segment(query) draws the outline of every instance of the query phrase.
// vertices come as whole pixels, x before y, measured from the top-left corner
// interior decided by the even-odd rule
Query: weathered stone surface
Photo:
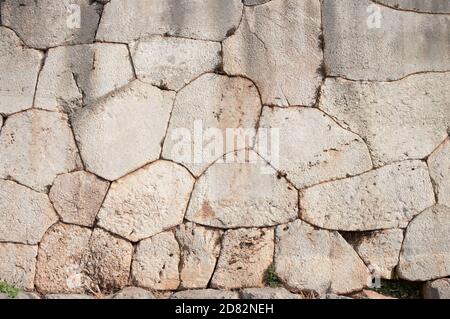
[[[33,290],[37,251],[37,246],[32,246],[20,245],[5,243],[0,243],[0,280],[20,289]]]
[[[325,0],[323,7],[323,19],[324,39],[326,44],[324,54],[328,75],[344,77],[357,80],[396,80],[410,74],[425,71],[445,71],[450,69],[450,56],[448,30],[449,17],[443,15],[437,15],[421,14],[396,10],[375,4],[368,0]]]
[[[96,299],[92,296],[83,294],[50,294],[45,296],[45,299],[59,299],[68,300],[87,299]]]
[[[251,160],[244,162],[239,160],[245,152],[237,152],[228,155],[229,162],[213,164],[196,182],[186,214],[186,219],[200,224],[222,228],[257,227],[272,226],[294,220],[298,215],[298,193],[283,177],[277,175],[276,171],[265,163],[258,164]],[[253,155],[255,159],[261,159],[252,151],[249,156]]]
[[[165,37],[156,36],[148,39],[140,40],[132,44],[130,49],[138,78],[143,81],[160,87],[164,87],[174,90],[179,90],[192,80],[206,72],[213,72],[221,62],[221,47],[220,43],[179,38]]]
[[[205,74],[184,88],[177,96],[163,150],[163,157],[184,164],[194,175],[198,176],[213,162],[224,154],[240,148],[252,146],[258,118],[261,111],[261,103],[258,91],[251,81],[239,77],[231,78],[226,76],[214,74]],[[242,140],[238,139],[240,133],[234,132],[237,136],[231,136],[227,133],[227,129],[238,129],[242,129]]]
[[[424,299],[450,299],[450,278],[445,278],[447,279],[441,279],[426,283],[423,288],[423,293]]]
[[[363,140],[355,134],[341,128],[326,115],[318,110],[309,108],[271,108],[265,107],[260,122],[260,128],[279,129],[279,156],[271,160],[270,155],[266,156],[267,150],[266,142],[258,143],[257,148],[258,153],[267,160],[278,170],[286,174],[288,179],[299,189],[322,182],[351,175],[355,175],[371,169],[372,165],[369,152]],[[266,136],[258,134],[259,140],[263,140]]]
[[[376,0],[375,2],[386,5],[399,10],[408,10],[420,12],[435,13],[450,13],[450,3],[446,0],[430,0],[426,1],[420,0]]]
[[[148,239],[142,240],[137,247],[132,266],[132,274],[134,282],[139,286],[159,290],[174,290],[178,288],[180,281],[178,268],[180,257],[180,251],[179,246],[172,232],[165,232],[156,235]]]
[[[225,289],[256,287],[264,287],[263,281],[265,272],[273,262],[274,242],[274,233],[273,229],[262,228],[262,229],[251,228],[249,229],[228,230],[224,235],[222,243],[222,249],[217,266],[211,281],[211,287]]]
[[[212,289],[202,289],[198,290],[190,290],[180,291],[173,294],[169,299],[239,299],[238,293],[233,291],[220,290]]]
[[[99,98],[129,83],[134,77],[127,46],[123,44],[98,43],[89,45],[64,46],[50,49],[39,77],[36,94],[35,107],[51,110],[61,110],[69,113],[85,104],[90,104]]]
[[[26,292],[20,291],[22,292],[19,292],[15,299],[19,299],[23,300],[28,299],[41,299],[41,298],[38,294],[30,292]]]
[[[450,208],[441,205],[437,205],[424,211],[409,224],[406,233],[405,238],[400,256],[399,265],[397,269],[398,274],[401,278],[412,281],[423,281],[430,280],[442,277],[450,276]]]
[[[112,299],[155,299],[154,295],[149,291],[138,287],[127,287],[112,296]]]
[[[392,297],[381,294],[375,291],[364,289],[362,291],[352,295],[353,298],[358,299],[373,299],[377,300],[384,299],[384,300],[389,299],[397,299],[397,298]]]
[[[428,165],[430,170],[430,174],[432,179],[434,183],[435,189],[439,203],[450,207],[450,139],[448,139],[428,158]]]
[[[275,269],[280,279],[292,290],[307,290],[314,291],[320,294],[326,293],[345,294],[362,289],[370,279],[369,271],[353,249],[338,233],[314,228],[310,225],[297,219],[294,223],[278,226],[276,230],[275,261]]]
[[[268,2],[272,0],[243,0],[244,5],[249,6],[260,5]]]
[[[40,244],[37,262],[35,285],[39,291],[46,294],[61,293],[65,294],[72,293],[82,293],[85,289],[85,277],[83,273],[84,263],[84,257],[88,250],[89,241],[91,234],[91,230],[74,225],[56,224],[46,233]]]
[[[304,299],[300,296],[302,295],[294,294],[290,292],[284,288],[249,288],[241,290],[241,298],[244,299]]]
[[[56,213],[55,213],[47,196],[33,191],[26,187],[16,184],[15,182],[2,180],[0,178],[0,241],[13,242],[27,244],[35,244],[39,243],[42,237],[49,227],[58,220]]]
[[[414,216],[435,203],[433,190],[426,164],[420,161],[405,161],[386,166],[355,177],[322,184],[304,190],[301,197],[302,219],[322,228],[347,231],[361,231],[405,227]]]
[[[90,227],[94,224],[95,218],[100,208],[109,186],[109,183],[98,178],[94,175],[83,171],[78,171],[57,176],[49,193],[49,197],[62,220],[67,223]]]
[[[322,90],[320,108],[337,120],[341,125],[360,135],[366,140],[373,157],[375,165],[380,166],[390,162],[408,159],[421,159],[427,157],[447,136],[447,131],[450,126],[450,110],[448,102],[450,98],[450,92],[446,89],[450,80],[450,72],[445,73],[421,74],[410,76],[400,81],[377,83],[347,81],[340,79],[327,79]]]
[[[28,46],[44,49],[50,47],[73,44],[85,43],[89,43],[93,41],[100,16],[100,5],[89,0],[65,0],[61,1],[47,0],[6,0],[1,2],[1,20],[3,25],[10,27],[15,30]]]
[[[20,113],[10,116],[3,127],[0,137],[0,177],[5,178],[10,177],[20,183],[41,192],[46,191],[48,186],[51,185],[55,177],[59,174],[75,170],[79,165],[79,158],[73,136],[67,121],[66,116],[62,114],[37,110],[30,110],[25,112]]]
[[[193,178],[187,170],[178,165],[165,161],[157,161],[115,182],[111,186],[104,203],[98,215],[98,225],[103,228],[135,242],[154,235],[172,227],[182,223],[185,211],[194,182]]]
[[[206,0],[177,1],[173,0],[129,0],[125,1],[117,0],[112,0],[105,7],[97,35],[98,40],[117,42],[129,42],[141,37],[158,34],[160,35],[167,34],[174,36],[206,40],[222,41],[228,34],[238,26],[241,18],[242,6],[241,0]]]
[[[24,47],[21,41],[14,32],[4,27],[0,27],[0,69],[2,70],[0,76],[0,114],[6,115],[23,110],[27,109],[32,107],[34,92],[41,61],[44,55],[41,52]]]
[[[319,299],[326,299],[339,300],[343,300],[354,299],[349,297],[343,296],[342,296],[335,294],[324,294],[326,295],[322,295]]]
[[[150,85],[135,80],[129,86],[89,107],[81,109],[73,116],[72,120],[75,136],[79,144],[81,155],[88,170],[108,180],[115,180],[158,158],[161,150],[161,145],[167,126],[173,102],[174,93],[160,90]]]
[[[320,2],[315,0],[273,0],[261,6],[245,7],[243,20],[235,34],[224,41],[224,69],[227,74],[244,75],[252,79],[261,91],[263,104],[283,106],[294,105],[312,106],[315,102],[316,92],[320,85],[322,76],[318,70],[322,62],[322,54],[319,38],[321,31],[321,17]],[[292,34],[298,35],[293,38]]]
[[[366,236],[363,235],[358,241],[353,244],[356,251],[366,264],[371,266],[374,271],[380,276],[385,279],[394,279],[395,275],[394,273],[396,265],[398,264],[399,256],[403,240],[403,229],[389,229],[391,230],[376,231]]]
[[[221,246],[220,240],[223,232],[221,231],[210,229],[190,223],[186,223],[178,227],[176,231],[176,237],[180,245],[181,251],[181,264],[180,273],[181,287],[186,288],[206,288],[214,271]]]

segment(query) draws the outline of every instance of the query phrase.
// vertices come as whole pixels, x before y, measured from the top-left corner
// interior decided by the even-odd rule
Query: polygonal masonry
[[[447,139],[428,159],[428,165],[430,170],[430,174],[432,179],[434,183],[436,194],[437,192],[438,203],[450,207],[450,139]]]
[[[9,117],[2,129],[0,137],[0,178],[11,178],[22,184],[41,192],[46,191],[48,186],[52,184],[55,177],[59,174],[75,170],[80,166],[80,160],[72,133],[65,115],[58,113],[36,110],[31,110],[15,114]]]
[[[420,0],[376,0],[375,2],[389,6],[398,10],[407,10],[420,12],[435,13],[450,13],[450,2],[446,0],[430,0],[426,1]]]
[[[278,226],[276,230],[275,255],[275,265],[277,276],[293,291],[314,291],[320,294],[326,293],[345,294],[360,290],[370,282],[370,273],[362,261],[348,243],[338,233],[315,228],[304,222],[297,220],[290,224]]]
[[[43,55],[41,52],[24,47],[22,42],[13,31],[0,26],[0,69],[2,70],[0,76],[0,114],[6,115],[27,109],[32,107],[35,87],[40,66]]]
[[[79,145],[80,151],[87,170],[99,176],[111,181],[115,180],[129,173],[158,158],[161,150],[161,143],[164,137],[173,103],[174,93],[161,90],[155,87],[136,80],[126,87],[88,107],[81,109],[72,116],[72,124],[76,139]]]
[[[449,17],[444,15],[437,15],[400,11],[376,4],[369,0],[324,0],[323,5],[323,18],[324,40],[326,44],[324,52],[327,74],[357,80],[371,80],[375,81],[398,80],[410,74],[427,71],[445,71],[450,69],[450,58],[448,30]]]
[[[261,91],[263,104],[283,106],[294,105],[312,106],[315,102],[317,89],[321,86],[322,76],[319,71],[323,58],[319,40],[321,32],[321,16],[320,1],[314,0],[273,0],[265,4],[257,6],[245,7],[243,20],[235,34],[225,40],[223,44],[224,50],[224,69],[227,74],[244,75],[253,80]]]
[[[362,231],[393,228],[398,227],[405,227],[413,217],[435,203],[433,190],[426,164],[420,161],[406,161],[386,166],[355,177],[326,183],[311,187],[303,191],[300,202],[302,210],[302,219],[312,224],[322,228],[347,231]]]
[[[1,18],[2,24],[9,27],[15,31],[28,46],[43,49],[56,46],[86,43],[92,43],[94,39],[99,19],[101,6],[97,3],[89,0],[64,0],[60,1],[48,0],[6,0],[1,2]]]
[[[323,87],[319,107],[334,118],[338,123],[363,137],[372,153],[375,165],[380,166],[390,162],[408,159],[421,159],[427,157],[448,135],[447,131],[450,127],[450,110],[449,106],[450,94],[446,88],[450,82],[450,72],[412,75],[400,81],[388,83],[358,82],[336,79],[327,79]]]
[[[370,170],[372,166],[369,152],[363,140],[355,134],[341,128],[327,116],[318,110],[309,108],[271,108],[265,107],[260,122],[260,128],[269,128],[279,130],[279,155],[271,158],[270,154],[265,155],[266,148],[265,135],[258,134],[258,143],[256,147],[257,152],[266,159],[276,168],[286,174],[288,179],[299,189],[325,181],[357,174]]]
[[[32,246],[4,243],[0,243],[0,280],[20,289],[33,290],[37,251],[38,250],[37,246]]]
[[[61,110],[69,113],[85,104],[89,104],[101,97],[125,85],[134,78],[128,50],[125,44],[97,43],[95,44],[57,47],[49,50],[42,70],[40,74],[36,92],[35,107],[51,110]]]
[[[252,146],[258,117],[261,111],[261,102],[257,89],[251,81],[239,77],[231,78],[226,76],[214,74],[205,74],[190,84],[177,94],[176,100],[163,150],[163,157],[184,164],[194,175],[198,176],[213,162],[224,154],[238,149]]]
[[[221,47],[220,43],[179,38],[155,36],[148,39],[142,39],[132,44],[130,49],[138,78],[145,82],[158,86],[178,91],[191,81],[203,73],[212,72],[221,64]]]
[[[252,151],[248,152],[240,152],[228,153],[225,161],[220,160],[212,165],[196,182],[186,214],[186,219],[204,225],[222,228],[253,227],[271,226],[293,220],[298,216],[298,195],[296,190],[271,167]]]
[[[165,161],[157,161],[117,181],[112,184],[101,209],[98,215],[98,225],[116,234],[135,242],[154,235],[182,223],[186,207],[195,179],[181,166]]]
[[[217,41],[223,41],[232,30],[236,29],[240,21],[243,6],[241,0],[193,0],[187,1],[165,0],[113,0],[105,6],[97,35],[97,40],[116,42],[129,42],[150,35],[168,35],[186,38]]]

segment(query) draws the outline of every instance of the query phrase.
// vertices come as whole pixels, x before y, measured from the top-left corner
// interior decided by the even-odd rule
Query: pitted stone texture
[[[450,299],[450,278],[445,278],[447,279],[441,279],[426,283],[424,286],[423,291],[424,299]]]
[[[182,223],[185,211],[194,182],[193,177],[181,166],[165,161],[158,161],[143,168],[115,182],[111,186],[104,203],[98,215],[98,225],[116,234],[135,242],[154,235]]]
[[[225,1],[219,0],[192,0],[188,1],[166,0],[113,0],[105,6],[97,35],[97,40],[116,42],[129,42],[150,35],[168,35],[186,38],[219,41],[224,40],[230,31],[238,27],[240,21],[243,6],[241,0],[229,0]]]
[[[259,161],[259,166],[256,161],[261,159],[251,150],[248,161],[243,161],[246,152],[239,152],[228,154],[226,162],[216,162],[196,182],[186,214],[186,219],[204,225],[222,228],[253,227],[271,226],[288,222],[298,217],[298,195],[295,189],[271,167],[264,162]]]
[[[249,6],[260,5],[268,2],[272,0],[243,0],[244,5]]]
[[[155,299],[154,295],[149,291],[138,287],[128,287],[114,294],[111,298],[114,299]]]
[[[450,207],[450,139],[448,139],[428,158],[428,165],[430,170],[430,174],[435,186],[435,190],[437,194],[438,202],[439,203]]]
[[[38,250],[37,246],[30,246],[4,243],[0,243],[0,281],[3,281],[17,288],[29,290],[33,290],[34,286],[34,279],[36,263],[37,250]]]
[[[325,62],[328,75],[337,76],[358,80],[371,80],[376,81],[397,80],[411,74],[426,71],[444,71],[450,69],[450,41],[448,35],[449,16],[441,15],[421,14],[396,10],[375,4],[368,0],[325,0],[323,7],[323,24],[325,45]]]
[[[35,87],[41,62],[43,58],[43,54],[41,52],[24,47],[22,41],[18,38],[14,32],[4,27],[0,27],[0,69],[2,70],[0,74],[0,114],[6,115],[30,108],[32,107]]]
[[[127,46],[123,44],[98,43],[90,45],[82,45],[58,47],[49,50],[44,66],[40,74],[36,94],[35,107],[51,110],[60,110],[69,113],[84,105],[90,104],[99,98],[129,83],[134,77]]]
[[[206,288],[214,271],[221,246],[220,240],[223,232],[221,231],[210,229],[190,223],[187,223],[180,226],[176,231],[176,237],[180,245],[181,251],[181,264],[180,273],[181,287],[186,288]]]
[[[157,290],[174,290],[178,288],[180,281],[178,267],[180,259],[180,251],[179,246],[172,232],[165,232],[156,235],[148,239],[142,240],[137,247],[132,266],[132,274],[134,282],[140,287],[149,288]]]
[[[437,205],[426,210],[414,219],[408,226],[400,257],[400,261],[397,270],[399,276],[404,279],[412,281],[423,281],[430,280],[442,277],[450,276],[450,208],[441,205]]]
[[[293,291],[314,291],[320,294],[327,293],[345,294],[360,290],[366,285],[370,277],[369,271],[353,249],[338,233],[325,230],[317,229],[297,219],[294,223],[278,226],[276,230],[275,255],[275,268],[280,279]]]
[[[0,177],[6,178],[10,177],[20,183],[41,192],[46,191],[48,186],[52,184],[55,177],[59,174],[75,170],[80,166],[80,160],[72,133],[65,115],[57,113],[35,110],[31,110],[10,116],[3,127],[0,137]]]
[[[89,241],[91,234],[91,230],[74,225],[58,224],[52,227],[45,235],[40,244],[37,262],[35,285],[38,290],[43,293],[65,293],[83,293],[86,287],[85,276],[83,273],[84,265],[84,257],[88,250]]]
[[[65,45],[85,43],[92,43],[94,39],[100,15],[101,6],[98,4],[89,0],[64,0],[60,1],[48,0],[6,0],[1,2],[1,20],[3,25],[10,27],[17,32],[26,45],[33,47],[44,49],[50,47]]]
[[[112,181],[121,177],[158,158],[161,150],[161,143],[164,137],[173,103],[174,93],[160,90],[150,85],[135,80],[128,86],[93,105],[79,110],[72,118],[72,123],[75,135],[79,145],[81,154],[87,170],[99,176]]]
[[[241,290],[241,298],[244,299],[304,299],[300,295],[291,293],[287,289],[283,288],[249,288]]]
[[[49,197],[62,220],[66,223],[89,227],[93,226],[97,214],[100,208],[109,186],[109,183],[98,178],[94,175],[83,171],[78,171],[57,176],[49,193]]]
[[[390,162],[408,159],[421,159],[427,157],[447,136],[447,131],[450,127],[450,110],[449,106],[450,94],[446,88],[450,82],[450,72],[444,73],[420,74],[410,76],[400,81],[389,83],[382,83],[356,82],[339,79],[327,79],[322,90],[320,108],[337,120],[340,124],[363,137],[366,141],[372,154],[375,166],[381,166]]]
[[[0,241],[7,242],[11,242],[27,244],[35,244],[39,243],[42,237],[49,227],[58,220],[57,216],[52,207],[50,202],[45,194],[41,194],[31,190],[29,188],[19,185],[14,182],[0,179]]]
[[[385,279],[395,279],[395,268],[398,263],[400,251],[403,240],[403,229],[391,229],[389,230],[377,231],[367,235],[364,235],[353,245],[356,251],[366,264],[371,266],[378,275]]]
[[[253,80],[261,91],[263,104],[280,106],[297,105],[313,106],[315,102],[317,89],[321,86],[322,77],[318,71],[323,59],[319,38],[321,34],[321,16],[320,1],[314,0],[273,0],[264,5],[249,7],[245,7],[243,20],[235,34],[225,40],[223,44],[224,50],[224,69],[227,74],[244,75]]]
[[[198,290],[190,290],[180,291],[173,294],[169,299],[239,299],[238,293],[233,291],[222,290],[210,289],[202,289]]]
[[[179,92],[177,96],[163,150],[163,157],[184,164],[194,175],[198,176],[213,162],[226,153],[238,149],[252,146],[258,118],[262,107],[258,91],[251,81],[238,77],[233,78],[215,74],[205,74]],[[227,135],[227,129],[242,129],[242,139],[239,139],[240,132],[234,132],[237,136]]]
[[[412,218],[435,203],[433,190],[426,164],[420,161],[405,161],[386,166],[355,177],[322,184],[304,190],[301,197],[302,219],[321,228],[348,231],[362,231],[393,228],[398,227],[406,227]]]
[[[138,78],[143,81],[161,87],[165,87],[172,90],[179,90],[195,78],[206,72],[213,72],[221,62],[221,47],[220,43],[179,38],[165,37],[156,36],[148,39],[141,40],[133,44],[130,49]]]
[[[266,159],[278,170],[287,174],[287,178],[298,188],[304,188],[318,183],[361,173],[371,169],[372,165],[369,152],[363,140],[355,134],[341,128],[326,115],[318,110],[309,108],[271,108],[265,107],[260,122],[260,128],[280,129],[279,146],[279,158],[270,159],[270,153],[266,156],[268,149],[265,135],[258,134],[258,144],[256,149],[261,156]]]
[[[426,0],[428,1],[420,0],[376,0],[375,2],[386,5],[399,10],[408,10],[420,12],[435,13],[450,13],[450,2],[446,0]]]
[[[211,287],[214,288],[228,289],[254,287],[264,287],[263,281],[266,270],[273,263],[274,241],[274,229],[262,229],[250,228],[246,229],[229,230],[224,235],[222,243],[222,249],[217,266],[211,281]]]

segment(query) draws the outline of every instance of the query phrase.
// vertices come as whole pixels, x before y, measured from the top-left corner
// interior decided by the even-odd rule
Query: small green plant
[[[412,282],[400,280],[381,280],[381,284],[380,288],[371,289],[377,292],[384,295],[401,299],[416,299],[420,298],[420,293],[421,283]]]
[[[264,280],[265,284],[273,288],[280,287],[282,283],[276,273],[274,265],[273,264],[269,266],[265,272],[264,276]]]
[[[3,293],[7,295],[11,298],[15,298],[19,294],[20,290],[11,285],[8,284],[8,283],[1,281],[0,282],[0,293]]]

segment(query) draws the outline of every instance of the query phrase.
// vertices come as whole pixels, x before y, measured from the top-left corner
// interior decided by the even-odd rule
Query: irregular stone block
[[[116,293],[112,296],[112,299],[155,299],[154,295],[149,291],[138,287],[128,287]]]
[[[45,299],[58,299],[65,300],[92,299],[96,299],[92,296],[83,294],[50,294],[45,296]]]
[[[446,0],[430,0],[426,1],[420,0],[376,0],[375,2],[386,5],[399,10],[407,10],[420,12],[437,13],[450,13],[450,3]]]
[[[244,299],[304,299],[300,296],[302,295],[294,294],[290,292],[284,288],[249,288],[241,290],[241,298]]]
[[[201,289],[199,290],[186,290],[177,292],[172,295],[169,299],[239,299],[237,292],[231,291],[211,289]]]
[[[4,243],[0,243],[0,279],[17,288],[29,290],[33,290],[34,286],[34,279],[36,263],[37,250],[37,246],[30,246]]]
[[[428,159],[428,165],[430,170],[430,174],[435,186],[435,190],[438,199],[438,203],[445,205],[450,207],[450,139],[447,139]]]
[[[441,279],[426,283],[423,288],[423,293],[424,299],[450,299],[450,278],[445,278],[447,279]]]
[[[272,0],[243,0],[244,5],[249,6],[260,5],[268,2]]]
[[[401,227],[406,227],[412,218],[435,203],[433,190],[426,164],[420,161],[406,161],[389,165],[383,167],[355,177],[322,184],[307,189],[302,192],[300,203],[302,210],[302,219],[318,227],[329,229],[347,231],[363,231]]]

